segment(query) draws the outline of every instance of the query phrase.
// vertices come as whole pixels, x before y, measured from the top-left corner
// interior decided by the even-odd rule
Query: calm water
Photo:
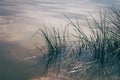
[[[34,47],[32,43],[35,40],[29,40],[30,38],[35,32],[38,28],[38,27],[42,27],[41,23],[51,24],[56,27],[58,27],[61,22],[63,25],[66,24],[64,15],[68,16],[71,20],[75,20],[75,17],[78,17],[82,24],[85,24],[85,17],[89,18],[89,16],[88,12],[89,12],[93,15],[97,14],[98,13],[100,9],[105,10],[112,5],[119,6],[120,0],[0,0],[0,57],[0,80],[2,79],[7,80],[16,80],[16,78],[14,78],[13,77],[15,73],[17,77],[17,78],[20,77],[24,76],[22,80],[24,80],[32,76],[32,72],[23,72],[25,71],[22,72],[23,68],[28,69],[25,67],[31,64],[25,63],[23,62],[26,57],[34,56],[36,52],[35,53]],[[13,65],[12,67],[9,63],[12,63]],[[21,73],[27,74],[27,76],[26,76]],[[4,77],[12,78],[10,79],[8,79]],[[18,71],[19,74],[16,74],[17,71]],[[3,63],[5,64],[3,64],[1,68],[1,65]],[[13,67],[17,67],[18,68],[13,68]],[[11,73],[9,72],[10,70],[11,72]],[[19,65],[21,66],[16,66]],[[6,66],[8,67],[3,67]],[[22,65],[22,69],[21,67]],[[2,69],[2,73],[1,71]]]
[[[19,41],[27,39],[38,29],[38,26],[42,28],[41,23],[44,22],[47,24],[57,25],[54,27],[57,27],[60,23],[64,23],[65,22],[65,18],[63,15],[63,14],[67,16],[72,20],[74,20],[76,16],[77,17],[80,19],[83,24],[84,24],[85,17],[89,18],[89,16],[88,12],[89,12],[93,15],[95,15],[101,8],[102,10],[112,5],[118,5],[118,4],[120,1],[120,0],[99,0],[101,1],[95,0],[43,0],[23,0],[0,0],[0,39],[5,39],[8,41]]]

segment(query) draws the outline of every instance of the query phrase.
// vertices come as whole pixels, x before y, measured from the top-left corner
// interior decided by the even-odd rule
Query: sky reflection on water
[[[74,20],[76,16],[77,17],[80,18],[78,19],[84,22],[85,21],[85,17],[89,17],[88,11],[89,12],[94,15],[95,14],[102,8],[103,9],[107,9],[105,8],[115,4],[114,4],[119,2],[119,0],[99,0],[101,1],[95,0],[60,0],[51,0],[53,1],[47,0],[23,0],[25,1],[17,0],[1,0],[0,3],[0,36],[4,36],[7,33],[9,33],[10,37],[12,35],[18,36],[16,35],[19,34],[19,30],[23,32],[21,33],[25,33],[26,36],[24,37],[27,37],[26,33],[28,33],[30,34],[35,32],[37,28],[36,27],[35,25],[40,25],[42,21],[43,22],[48,23],[55,25],[59,25],[60,21],[62,23],[66,22],[64,21],[65,17],[64,18],[63,14],[67,16],[71,19]],[[23,34],[21,36],[25,36]],[[11,31],[12,29],[12,33]],[[13,34],[10,34],[11,33]]]

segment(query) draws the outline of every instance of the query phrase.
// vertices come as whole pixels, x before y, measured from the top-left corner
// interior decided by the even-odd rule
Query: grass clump
[[[91,15],[93,22],[94,26],[93,24],[92,26],[88,19],[87,21],[89,30],[91,34],[89,35],[86,34],[85,30],[82,29],[77,19],[76,21],[77,23],[76,24],[71,20],[67,17],[66,16],[67,20],[71,23],[69,25],[74,27],[72,28],[75,32],[74,34],[68,33],[70,31],[67,31],[67,27],[63,30],[62,35],[59,29],[57,30],[53,28],[51,30],[46,28],[46,26],[44,26],[45,28],[45,30],[41,29],[39,29],[39,33],[44,39],[46,46],[47,53],[45,53],[44,58],[40,60],[41,67],[40,71],[41,75],[46,73],[46,74],[51,70],[54,74],[56,71],[56,74],[60,73],[63,71],[65,75],[71,77],[71,79],[76,80],[120,80],[120,13],[119,9],[113,8],[112,8],[110,12],[109,13],[111,14],[108,16],[110,17],[106,16],[106,12],[103,16],[100,12],[100,20],[98,21]],[[70,38],[68,35],[68,34],[75,38],[76,38],[76,40],[77,44],[71,45],[72,43]]]
[[[46,47],[44,51],[40,51],[43,52],[39,54],[42,54],[42,58],[41,55],[39,61],[37,65],[40,65],[39,72],[40,70],[40,76],[47,76],[47,73],[51,73],[52,72],[58,74],[58,72],[62,72],[60,70],[62,62],[66,59],[64,58],[67,58],[66,54],[68,53],[69,49],[66,47],[70,44],[67,42],[69,38],[66,38],[66,37],[68,34],[66,30],[68,28],[66,28],[60,32],[60,30],[58,29],[54,29],[56,28],[51,27],[51,29],[47,28],[45,24],[44,25],[44,29],[42,29],[40,28],[35,34],[35,35],[37,34],[41,35],[42,39],[44,39],[45,43],[45,47]],[[39,49],[38,46],[37,47],[36,45],[37,49]]]

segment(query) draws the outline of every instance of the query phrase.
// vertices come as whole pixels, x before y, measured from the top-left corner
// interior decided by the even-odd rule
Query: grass
[[[76,80],[120,80],[120,10],[116,8],[111,8],[109,12],[109,16],[107,16],[107,13],[103,14],[100,11],[100,17],[99,15],[100,20],[98,21],[91,15],[90,15],[93,21],[93,24],[95,25],[91,25],[91,24],[87,18],[86,20],[89,26],[88,27],[91,33],[92,34],[88,35],[86,33],[81,27],[77,19],[76,20],[77,23],[75,23],[66,16],[65,16],[68,21],[70,22],[69,25],[74,27],[72,29],[76,32],[73,34],[71,34],[69,30],[67,25],[63,31],[61,31],[53,28],[49,29],[44,24],[44,29],[39,29],[36,34],[40,34],[44,39],[46,47],[45,51],[47,52],[45,53],[41,53],[44,54],[42,60],[41,58],[38,64],[40,64],[40,75],[43,76],[50,72],[56,73],[56,76],[60,74],[58,73],[62,73],[67,76],[71,77],[71,79]],[[77,39],[76,40],[77,44],[72,45],[71,36]]]

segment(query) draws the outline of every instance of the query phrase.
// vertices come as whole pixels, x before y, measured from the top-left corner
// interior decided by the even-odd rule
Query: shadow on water
[[[16,47],[20,48],[14,43],[11,43],[7,42],[9,43],[2,41],[0,41],[0,80],[28,80],[34,76],[35,75],[33,71],[33,68],[30,66],[33,64],[23,61],[19,60],[15,58],[13,58],[12,54],[11,56],[11,51],[12,49],[16,49]],[[16,52],[17,54],[17,51]]]

